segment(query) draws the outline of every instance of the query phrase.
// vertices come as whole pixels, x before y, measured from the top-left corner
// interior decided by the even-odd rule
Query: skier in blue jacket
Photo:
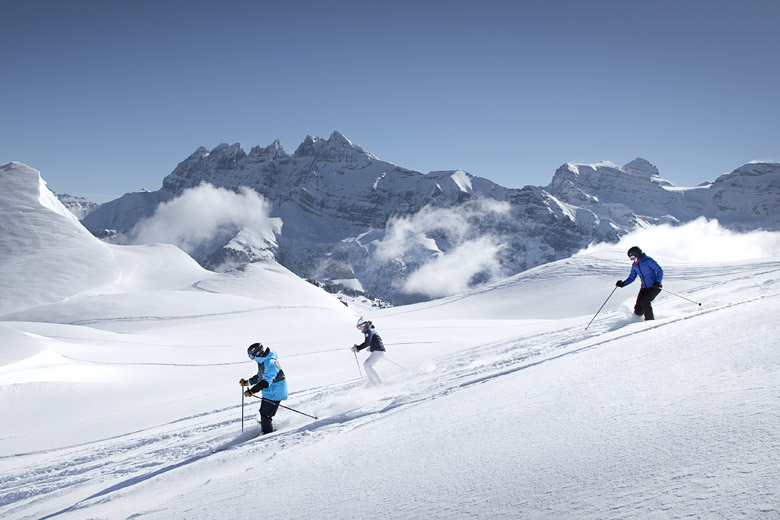
[[[248,380],[241,379],[239,384],[243,387],[251,387],[244,391],[245,396],[250,397],[257,393],[262,392],[262,398],[260,410],[261,425],[263,434],[273,432],[272,420],[278,409],[281,400],[287,399],[288,393],[285,375],[278,361],[278,355],[260,343],[254,343],[247,348],[248,357],[258,363],[258,372]]]
[[[639,291],[634,309],[634,313],[639,316],[644,315],[644,320],[654,320],[654,315],[651,303],[662,290],[663,271],[656,261],[642,252],[639,247],[634,246],[629,249],[627,253],[629,257],[633,262],[630,274],[625,280],[619,280],[615,283],[617,287],[623,287],[632,283],[638,275],[641,281],[641,287]]]

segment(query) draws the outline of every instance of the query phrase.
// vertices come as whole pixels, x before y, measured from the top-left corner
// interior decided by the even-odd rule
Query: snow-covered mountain
[[[127,240],[142,219],[151,217],[159,203],[180,197],[204,183],[234,191],[247,186],[261,195],[270,205],[269,218],[281,219],[281,229],[272,240],[267,233],[255,233],[238,219],[219,227],[220,237],[189,251],[202,266],[218,270],[243,262],[271,256],[302,277],[357,287],[375,296],[398,303],[417,301],[450,294],[568,256],[593,242],[614,242],[630,231],[650,224],[687,222],[702,217],[716,219],[731,229],[780,229],[780,164],[771,163],[748,164],[708,185],[681,189],[662,179],[655,167],[642,158],[620,167],[607,162],[591,165],[564,164],[555,174],[549,186],[510,189],[460,170],[419,173],[385,162],[335,132],[327,140],[308,136],[292,155],[285,151],[278,141],[267,147],[254,147],[248,155],[238,144],[223,144],[213,149],[199,148],[164,179],[161,191],[131,194],[103,205],[82,221],[88,229],[101,236],[119,233],[118,241]],[[245,237],[263,236],[258,244]]]
[[[73,196],[68,194],[55,194],[56,196],[64,206],[80,220],[84,219],[89,214],[100,206],[101,204],[90,201],[86,198]]]
[[[700,217],[717,220],[727,228],[737,230],[765,229],[780,230],[780,163],[749,163],[726,175],[722,175],[713,182],[690,188],[676,187],[661,177],[657,169],[645,160],[639,158],[620,168],[608,162],[591,165],[579,165],[567,164],[559,168],[546,191],[571,206],[588,211],[598,218],[616,225],[626,231],[650,223],[674,223],[687,222]]]
[[[348,307],[269,259],[221,273],[208,272],[175,247],[109,245],[92,237],[46,188],[37,171],[14,163],[0,167],[0,419],[0,517],[7,520],[251,518],[270,496],[275,516],[300,519],[428,518],[535,519],[584,518],[777,518],[780,514],[780,351],[773,342],[780,332],[775,315],[780,303],[780,232],[733,234],[704,219],[678,226],[650,226],[613,245],[602,245],[457,296],[376,311],[354,302]],[[259,400],[241,397],[238,381],[254,374],[258,366],[246,356],[246,347],[257,340],[277,351],[291,391],[274,419],[277,432],[260,437],[256,420]],[[663,265],[666,273],[653,322],[637,321],[631,312],[637,285],[617,290],[613,281],[628,274],[627,246],[638,243]],[[363,337],[354,327],[357,316],[368,311],[388,350],[377,367],[384,384],[366,387],[360,367],[366,352],[354,354],[349,347]],[[249,193],[227,201],[258,203]]]

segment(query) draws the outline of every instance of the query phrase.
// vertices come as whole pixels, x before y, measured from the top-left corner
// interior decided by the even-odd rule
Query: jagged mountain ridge
[[[266,147],[255,146],[247,155],[239,144],[222,144],[211,150],[201,147],[181,163],[163,180],[163,188],[156,192],[129,194],[102,206],[84,219],[83,224],[93,232],[108,228],[125,234],[140,220],[150,215],[159,202],[169,200],[204,182],[233,190],[245,185],[261,194],[273,205],[271,214],[284,222],[272,255],[300,276],[323,281],[357,280],[364,291],[395,303],[407,303],[445,294],[446,289],[428,289],[424,282],[409,283],[421,273],[434,277],[447,256],[463,255],[462,264],[474,262],[461,285],[470,286],[569,256],[591,242],[611,242],[640,225],[685,222],[699,217],[716,218],[733,229],[780,229],[779,193],[780,165],[773,163],[750,163],[708,185],[679,189],[660,177],[658,170],[645,159],[637,159],[622,167],[606,162],[593,165],[563,164],[547,187],[507,188],[460,170],[433,172],[426,175],[381,160],[335,131],[327,140],[308,136],[291,155],[277,141]],[[257,248],[220,248],[195,259],[205,266],[216,270],[227,256],[234,262],[258,260]],[[473,259],[487,251],[481,263]]]
[[[210,151],[201,147],[163,180],[163,190],[177,194],[204,181],[218,187],[235,188],[243,185],[253,188],[274,205],[274,215],[284,219],[286,237],[321,242],[340,240],[365,231],[366,227],[382,228],[393,215],[414,213],[427,205],[447,207],[470,198],[472,190],[504,190],[490,181],[479,179],[459,183],[460,179],[472,178],[461,172],[436,172],[427,176],[380,160],[372,154],[353,144],[337,131],[327,140],[308,136],[292,155],[285,152],[278,141],[266,148],[254,147],[248,156],[240,146],[223,144]],[[323,218],[334,219],[326,226],[320,225]]]

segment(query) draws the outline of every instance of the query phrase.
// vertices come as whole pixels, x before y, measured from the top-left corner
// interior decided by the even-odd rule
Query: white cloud
[[[440,253],[422,267],[410,275],[404,283],[403,290],[409,293],[421,293],[433,297],[441,297],[459,293],[466,290],[471,286],[474,276],[484,273],[487,277],[486,281],[500,275],[501,268],[496,256],[501,247],[492,237],[486,236],[477,239],[464,242],[447,253]]]
[[[622,238],[617,246],[626,250],[635,245],[652,256],[662,257],[683,262],[696,262],[705,263],[748,260],[780,256],[780,232],[754,231],[742,233],[731,231],[721,226],[718,221],[700,218],[696,220],[680,226],[662,225],[638,230]],[[589,247],[584,252],[616,248],[615,244],[597,244]]]
[[[440,236],[446,236],[448,242],[456,246],[467,240],[474,230],[474,224],[479,220],[489,218],[508,213],[510,209],[509,204],[492,200],[480,200],[454,208],[438,208],[427,206],[412,216],[392,219],[388,222],[384,239],[375,243],[376,249],[375,253],[380,260],[388,260],[402,256],[415,247],[428,243],[430,235],[434,233]]]
[[[484,226],[477,225],[486,220],[491,221],[511,210],[507,203],[490,200],[479,200],[454,208],[436,208],[428,206],[411,216],[393,219],[389,222],[383,240],[375,242],[375,259],[381,263],[397,259],[418,260],[424,264],[409,276],[402,287],[405,292],[425,294],[434,297],[455,294],[467,289],[477,275],[486,275],[489,279],[499,275],[500,264],[496,257],[500,247],[498,238],[484,235]]]
[[[278,231],[280,226],[278,219],[269,218],[270,206],[257,192],[243,186],[238,193],[205,183],[196,187],[185,190],[181,196],[159,206],[153,216],[140,222],[132,229],[130,242],[138,244],[153,243],[168,243],[176,245],[190,254],[199,247],[214,240],[214,237],[232,236],[243,228],[265,235]]]

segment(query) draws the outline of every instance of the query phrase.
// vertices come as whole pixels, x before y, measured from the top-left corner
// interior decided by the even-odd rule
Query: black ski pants
[[[654,320],[654,315],[651,303],[661,291],[661,287],[654,286],[649,288],[641,288],[639,291],[634,309],[634,314],[641,316],[643,315],[645,320]]]
[[[273,432],[272,420],[278,409],[280,401],[275,401],[263,398],[261,402],[260,413],[262,433],[265,434]]]

